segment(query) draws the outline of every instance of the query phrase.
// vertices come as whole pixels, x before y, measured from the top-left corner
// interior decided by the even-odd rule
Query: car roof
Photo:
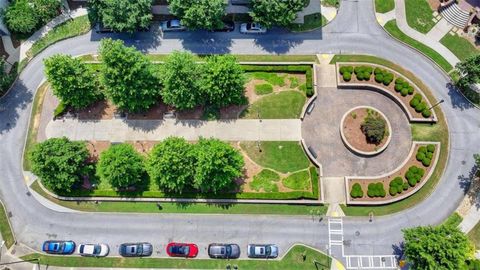
[[[180,20],[171,20],[170,23],[171,26],[174,27],[178,27],[182,26],[180,24]]]
[[[88,254],[93,254],[95,246],[96,245],[90,244],[84,244],[83,247],[83,253]]]
[[[225,254],[225,245],[211,245],[209,249],[210,252],[216,254]]]

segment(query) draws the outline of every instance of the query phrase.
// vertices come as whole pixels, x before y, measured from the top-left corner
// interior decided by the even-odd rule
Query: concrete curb
[[[402,200],[407,198],[419,191],[430,179],[435,169],[439,159],[440,154],[441,146],[440,142],[418,141],[414,141],[411,148],[410,152],[407,158],[398,167],[391,171],[381,175],[377,176],[345,176],[345,186],[347,198],[346,205],[383,205],[388,204]],[[362,201],[362,198],[356,199],[354,200],[350,198],[349,185],[349,181],[360,180],[364,180],[366,179],[374,181],[374,180],[378,179],[395,174],[402,169],[414,154],[414,151],[417,145],[426,145],[428,144],[433,144],[436,146],[435,153],[435,157],[434,162],[430,165],[428,173],[419,184],[414,187],[410,192],[404,193],[400,195],[386,200],[374,201]]]

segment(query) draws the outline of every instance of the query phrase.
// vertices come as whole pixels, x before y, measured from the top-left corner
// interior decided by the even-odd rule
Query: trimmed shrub
[[[415,107],[415,111],[417,112],[421,112],[426,109],[427,105],[426,103],[422,101],[423,102],[421,102],[416,106]]]
[[[413,96],[414,99],[418,99],[420,101],[423,99],[421,94],[418,93]]]
[[[352,73],[353,73],[353,67],[351,66],[342,66],[339,71],[342,76],[345,72]]]
[[[344,81],[348,81],[347,82],[351,80],[351,73],[347,72],[346,71],[343,75],[343,76]]]
[[[418,99],[412,98],[410,101],[410,106],[412,107],[416,107],[420,102]]]
[[[384,74],[383,84],[386,86],[390,85],[393,80],[394,77],[392,73],[387,73],[386,75]]]
[[[434,153],[435,151],[435,145],[434,144],[431,144],[427,145],[427,151],[431,153]]]
[[[381,73],[379,73],[375,75],[375,81],[378,83],[382,83],[384,79],[383,74]]]
[[[408,89],[408,94],[411,95],[414,93],[414,88],[411,86],[409,86]]]
[[[403,85],[401,84],[395,84],[395,91],[399,92],[403,89]]]
[[[413,187],[414,186],[419,182],[424,175],[424,170],[415,166],[411,166],[408,170],[405,175],[405,177],[407,180],[409,185]]]
[[[433,153],[431,152],[427,152],[425,155],[426,158],[431,159],[433,158]]]
[[[401,95],[405,97],[406,96],[408,95],[408,89],[407,88],[403,88],[400,93],[401,93]]]
[[[359,81],[362,81],[364,78],[364,73],[362,72],[358,72],[360,73],[356,73],[356,76]]]
[[[359,183],[355,183],[352,187],[350,194],[352,198],[360,198],[364,196],[363,190],[362,189]]]
[[[425,158],[422,160],[422,164],[426,167],[430,166],[431,162],[431,159]]]
[[[354,72],[357,76],[359,73],[363,73],[365,71],[365,67],[363,66],[358,66],[354,68]]]
[[[400,77],[395,80],[395,84],[403,84],[405,81]]]
[[[425,153],[427,152],[427,147],[425,146],[420,146],[418,150],[418,152]]]
[[[403,182],[403,186],[402,186],[404,191],[408,190],[409,186],[410,185],[406,182]]]
[[[394,196],[403,192],[403,188],[404,182],[402,178],[403,177],[397,176],[390,182],[389,187],[389,192],[391,196]]]
[[[383,183],[379,182],[377,183],[370,183],[368,186],[367,195],[372,198],[379,197],[385,197],[386,195],[385,189],[384,188]]]
[[[376,144],[381,142],[385,136],[386,130],[386,121],[380,116],[376,116],[369,114],[365,117],[365,118],[361,125],[361,129],[364,134],[369,142],[376,143]]]
[[[422,115],[424,118],[428,118],[431,117],[431,111],[427,108],[422,111]]]
[[[379,74],[383,74],[384,71],[378,67],[377,66],[374,70],[374,74],[376,75]]]
[[[425,159],[426,157],[425,153],[419,151],[416,155],[416,159],[419,161],[421,161]]]
[[[307,97],[310,97],[314,95],[314,89],[310,87],[311,88],[306,88],[306,91],[305,92]]]

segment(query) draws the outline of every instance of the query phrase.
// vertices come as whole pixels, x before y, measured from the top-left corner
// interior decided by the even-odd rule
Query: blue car
[[[42,251],[43,251],[50,254],[72,254],[75,250],[76,244],[72,241],[45,241],[42,247]]]

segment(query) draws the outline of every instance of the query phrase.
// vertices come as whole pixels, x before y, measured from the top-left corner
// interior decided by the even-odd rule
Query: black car
[[[143,242],[141,243],[125,243],[120,245],[119,252],[121,256],[126,257],[142,257],[151,256],[153,251],[153,246],[149,243]]]
[[[213,32],[230,32],[235,30],[235,23],[232,21],[224,21],[223,23],[223,27],[221,28],[214,29]]]

